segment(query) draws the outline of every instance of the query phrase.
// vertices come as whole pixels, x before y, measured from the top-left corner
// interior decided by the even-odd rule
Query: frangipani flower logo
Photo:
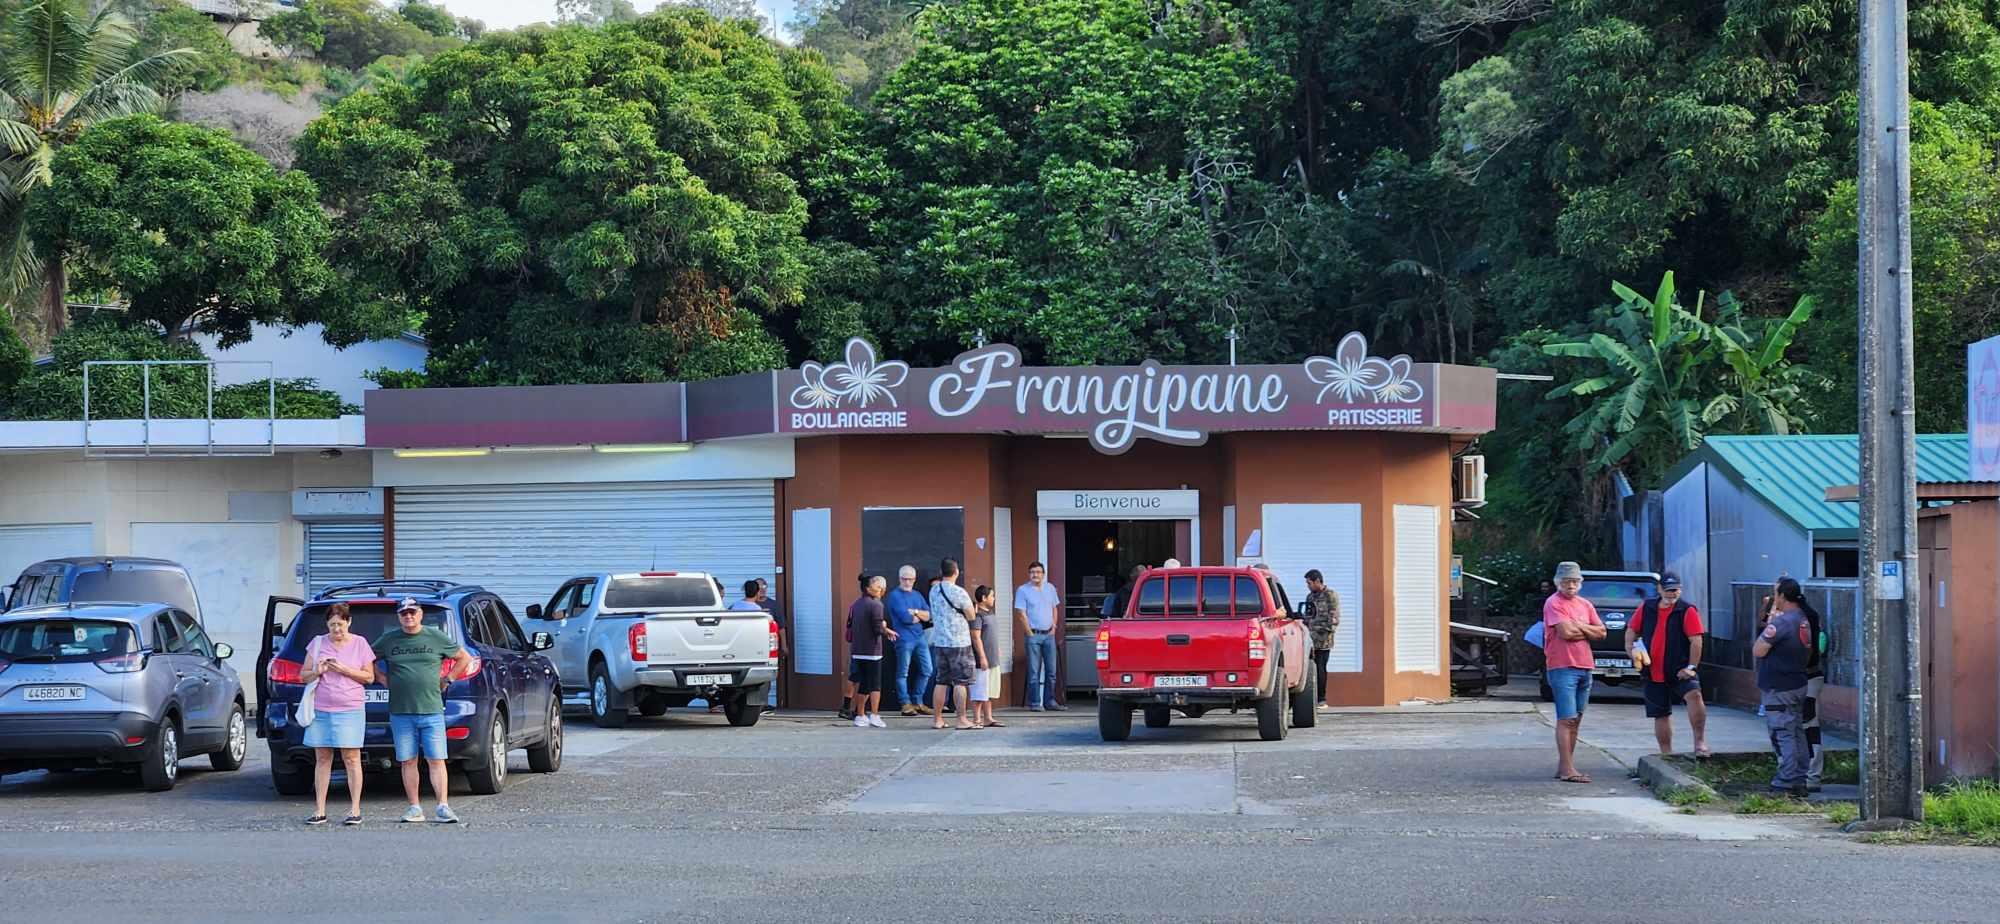
[[[879,361],[872,344],[858,337],[847,342],[845,362],[823,365],[808,361],[799,368],[804,383],[792,391],[791,400],[794,407],[802,409],[820,409],[837,407],[845,403],[864,408],[883,400],[893,407],[897,404],[893,390],[904,382],[909,372],[909,366],[901,361]]]
[[[1368,355],[1366,338],[1358,332],[1351,332],[1341,339],[1334,357],[1309,357],[1303,364],[1310,380],[1323,386],[1315,398],[1315,402],[1324,402],[1329,392],[1350,403],[1367,399],[1383,402],[1409,403],[1421,400],[1424,389],[1410,377],[1413,364],[1406,354],[1387,359]]]

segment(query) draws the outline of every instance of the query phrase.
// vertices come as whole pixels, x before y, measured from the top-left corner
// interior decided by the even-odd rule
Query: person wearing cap
[[[1646,715],[1654,720],[1655,737],[1661,754],[1672,753],[1672,705],[1677,702],[1685,705],[1693,736],[1695,757],[1710,757],[1706,736],[1706,710],[1697,669],[1701,661],[1706,632],[1697,608],[1682,598],[1682,581],[1676,573],[1666,572],[1658,583],[1658,598],[1646,601],[1629,621],[1625,631],[1625,647],[1634,653],[1635,662],[1645,662],[1642,688]]]
[[[409,806],[399,821],[416,824],[426,820],[420,802],[419,755],[428,762],[430,781],[438,800],[435,815],[437,823],[455,823],[459,820],[448,804],[447,752],[443,692],[450,682],[468,675],[476,660],[441,630],[424,624],[422,607],[412,598],[404,598],[398,608],[399,628],[384,633],[371,644],[381,664],[376,676],[385,677],[389,693],[389,709],[394,746]],[[440,669],[445,661],[453,662],[448,671]]]
[[[1557,591],[1544,602],[1544,647],[1547,682],[1553,693],[1556,712],[1555,734],[1558,756],[1557,779],[1564,782],[1591,783],[1591,778],[1576,769],[1574,755],[1582,715],[1588,703],[1595,660],[1590,641],[1603,639],[1607,632],[1593,604],[1581,596],[1582,572],[1576,561],[1559,562],[1554,575]]]

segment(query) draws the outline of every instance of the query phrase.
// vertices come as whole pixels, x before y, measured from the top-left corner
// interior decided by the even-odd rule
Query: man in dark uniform
[[[1775,597],[1778,610],[1767,622],[1752,647],[1758,686],[1778,767],[1770,786],[1772,792],[1804,797],[1807,793],[1807,756],[1802,714],[1806,696],[1808,653],[1815,643],[1801,608],[1805,597],[1797,580],[1787,577],[1778,582]]]

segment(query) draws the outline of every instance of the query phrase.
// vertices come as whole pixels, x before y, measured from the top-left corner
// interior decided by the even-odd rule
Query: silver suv
[[[233,654],[229,645],[213,643],[197,619],[171,604],[96,602],[18,608],[0,615],[0,775],[26,770],[135,765],[148,792],[173,788],[182,758],[207,753],[215,770],[233,771],[241,767],[247,746],[244,695],[236,672],[223,664]]]

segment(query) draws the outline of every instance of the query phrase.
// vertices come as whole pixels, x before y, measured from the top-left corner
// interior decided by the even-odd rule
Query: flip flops
[[[1588,776],[1580,772],[1565,776],[1557,776],[1556,779],[1561,782],[1587,784],[1594,781]]]

